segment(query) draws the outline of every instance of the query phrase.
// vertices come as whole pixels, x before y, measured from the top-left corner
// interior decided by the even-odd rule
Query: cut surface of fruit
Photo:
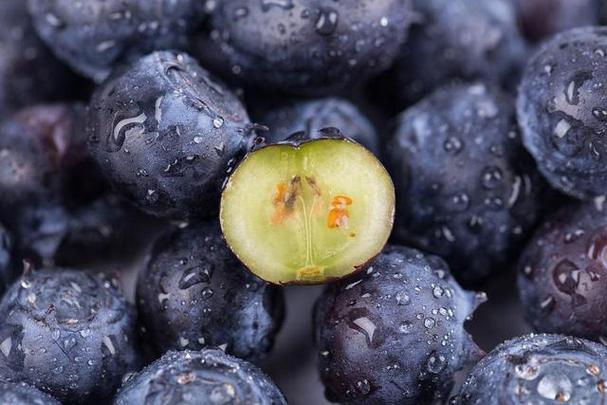
[[[318,139],[301,143],[283,143],[267,146],[250,153],[240,164],[229,179],[222,195],[220,219],[223,232],[229,246],[250,271],[266,281],[278,284],[317,284],[346,276],[361,268],[382,250],[392,230],[395,200],[393,184],[387,172],[375,156],[360,145],[345,139]]]

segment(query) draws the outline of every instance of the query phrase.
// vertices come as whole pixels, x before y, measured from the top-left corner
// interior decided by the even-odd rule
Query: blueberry
[[[512,100],[497,90],[481,84],[450,87],[437,91],[399,116],[395,133],[387,151],[390,158],[391,172],[397,188],[397,235],[400,239],[445,258],[458,278],[467,282],[476,281],[511,262],[518,248],[538,218],[542,185],[532,160],[525,152],[520,142]]]
[[[607,144],[604,140],[607,133],[607,112],[604,102],[607,92],[602,81],[607,73],[607,28],[590,27],[573,29],[558,35],[543,45],[528,63],[519,91],[517,109],[525,146],[535,158],[542,173],[553,186],[571,196],[583,199],[604,195],[607,189]]]
[[[125,383],[114,400],[114,405],[160,405],[177,403],[203,405],[224,404],[277,405],[286,404],[286,400],[276,385],[260,370],[248,362],[226,354],[219,350],[206,349],[201,351],[170,351],[142,371],[130,377]]]
[[[497,405],[569,403],[574,404],[598,404],[605,401],[605,381],[607,377],[607,348],[602,345],[582,339],[557,335],[529,335],[510,340],[497,347],[475,366],[454,402],[457,405]]]
[[[607,305],[607,297],[605,293],[607,278],[607,213],[602,207],[587,203],[569,205],[547,219],[529,243],[519,262],[518,285],[521,298],[527,319],[536,331],[568,334],[595,339],[607,337],[607,313],[603,310]]]
[[[482,300],[482,296],[463,290],[450,275],[447,264],[439,257],[424,255],[419,251],[403,247],[389,246],[365,273],[348,280],[330,285],[318,303],[316,309],[317,342],[319,353],[319,368],[328,399],[343,403],[419,404],[447,397],[454,382],[454,373],[475,360],[481,353],[463,327],[464,322]]]
[[[338,128],[346,136],[360,143],[376,154],[379,154],[379,140],[375,129],[367,117],[354,105],[345,99],[332,97],[309,100],[283,103],[260,114],[257,120],[270,129],[263,134],[267,143],[276,143],[284,140],[293,134],[302,131],[306,132],[311,138],[322,135],[321,129],[331,127]]]
[[[0,383],[0,405],[61,405],[59,401],[29,385],[22,383]]]
[[[296,0],[251,2],[247,0],[226,0],[217,3],[211,14],[209,33],[201,38],[197,47],[201,59],[225,74],[249,85],[291,93],[316,94],[325,94],[363,82],[369,77],[389,67],[406,37],[412,15],[411,0],[354,0],[346,2],[329,2],[318,0]]]
[[[45,102],[68,98],[74,95],[76,88],[83,86],[69,70],[56,59],[37,36],[29,18],[26,8],[25,1],[1,1],[0,7],[0,117],[4,118],[9,113],[26,106],[41,102]]]
[[[123,375],[138,366],[138,355],[135,349],[135,321],[134,312],[113,282],[105,277],[81,271],[57,268],[51,268],[27,273],[14,283],[0,302],[0,360],[17,373],[23,374],[26,381],[61,400],[80,402],[104,398],[113,394]]]
[[[92,99],[88,119],[89,144],[92,154],[114,186],[140,208],[153,215],[178,219],[211,214],[218,203],[221,184],[238,154],[244,151],[251,138],[251,125],[243,105],[224,85],[211,76],[188,55],[171,51],[153,53],[140,59],[124,70],[119,71],[98,88]]]
[[[18,252],[30,260],[50,261],[58,254],[65,256],[61,251],[77,244],[82,248],[86,244],[89,250],[103,247],[109,238],[126,232],[126,213],[132,218],[132,211],[125,208],[125,204],[110,196],[92,163],[87,148],[82,122],[84,109],[81,105],[56,104],[33,106],[20,111],[0,124],[0,148],[2,156],[0,160],[0,217],[12,234]],[[91,233],[97,232],[93,228],[101,230],[108,237],[91,238]]]
[[[601,0],[509,0],[514,4],[518,14],[522,30],[526,37],[533,41],[539,41],[560,32],[577,27],[593,25],[597,25],[599,21]]]
[[[199,224],[177,231],[156,243],[149,263],[139,276],[137,293],[139,309],[146,331],[146,340],[152,340],[161,352],[171,349],[199,349],[207,346],[224,347],[227,352],[242,358],[256,360],[262,357],[270,350],[281,323],[284,307],[282,291],[277,287],[269,285],[252,275],[238,262],[224,242],[218,224]]]
[[[187,46],[187,37],[202,21],[204,14],[203,1],[189,0],[164,1],[160,0],[84,0],[77,2],[58,0],[28,0],[28,7],[37,31],[42,39],[52,48],[56,55],[76,70],[98,82],[102,81],[108,76],[115,65],[158,49],[183,48]]]
[[[507,85],[517,74],[525,54],[525,44],[518,30],[514,10],[508,0],[414,0],[415,10],[419,15],[417,23],[412,26],[410,38],[403,46],[395,64],[386,78],[387,90],[403,104],[409,104],[417,101],[437,88],[457,79],[472,80],[478,79]]]

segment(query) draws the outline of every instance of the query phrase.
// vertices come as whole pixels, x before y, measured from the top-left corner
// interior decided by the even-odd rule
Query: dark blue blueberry
[[[534,329],[540,332],[560,333],[600,340],[607,338],[607,238],[607,212],[600,201],[595,204],[571,204],[546,220],[529,243],[520,260],[518,271],[518,283],[519,291],[527,319]]]
[[[267,143],[275,143],[285,140],[294,133],[304,131],[312,137],[321,135],[320,129],[331,127],[337,128],[346,136],[360,143],[376,154],[379,154],[379,141],[378,136],[372,124],[355,105],[344,99],[338,98],[324,98],[318,99],[294,102],[283,102],[273,108],[268,109],[257,116],[255,120],[268,127],[268,131],[262,134]]]
[[[10,383],[2,382],[0,385],[0,405],[61,405],[59,401],[29,385],[22,383]]]
[[[153,215],[181,219],[197,216],[212,215],[219,201],[219,190],[239,154],[243,153],[252,137],[251,126],[246,112],[239,100],[220,82],[213,77],[188,55],[171,51],[155,52],[140,59],[129,67],[117,72],[97,90],[92,99],[88,119],[89,146],[92,154],[106,176],[114,186],[141,209]]]
[[[474,367],[453,404],[458,405],[508,405],[531,404],[545,405],[565,403],[574,404],[599,404],[605,402],[607,371],[607,348],[603,345],[582,339],[557,335],[529,335],[510,340],[497,347]]]
[[[60,257],[63,263],[68,263],[75,255],[109,246],[110,239],[118,238],[125,234],[136,216],[122,201],[108,194],[106,185],[91,162],[87,149],[86,138],[82,124],[84,108],[78,105],[57,104],[33,106],[22,110],[0,124],[0,218],[11,232],[17,253],[29,260],[49,262]]]
[[[521,144],[515,118],[513,101],[507,96],[482,84],[453,86],[437,91],[399,116],[393,139],[388,145],[389,167],[397,188],[396,234],[399,239],[445,258],[459,279],[468,282],[476,281],[509,264],[515,259],[517,250],[538,219],[542,184],[540,176]]]
[[[410,37],[401,50],[400,55],[387,78],[385,89],[404,105],[417,101],[439,87],[455,80],[473,80],[480,79],[490,82],[507,84],[516,77],[525,54],[525,44],[518,30],[514,10],[508,0],[415,0],[414,4],[418,17],[412,26]]]
[[[84,86],[67,67],[63,66],[52,54],[38,37],[28,15],[25,0],[0,2],[0,118],[4,119],[8,113],[33,104],[69,98],[77,95],[79,87]]]
[[[54,268],[26,273],[12,285],[0,303],[0,361],[37,388],[60,399],[76,403],[105,398],[112,395],[124,375],[138,367],[138,355],[136,349],[136,329],[134,312],[112,280],[82,271]]]
[[[535,158],[542,173],[554,187],[573,197],[584,199],[605,195],[607,188],[607,107],[605,103],[607,88],[603,82],[607,72],[607,28],[591,27],[574,29],[558,35],[542,46],[529,62],[519,89],[517,109],[525,146]]]
[[[139,276],[137,293],[139,310],[144,324],[146,341],[150,341],[162,352],[171,349],[200,349],[207,346],[222,347],[227,352],[246,359],[257,360],[264,356],[272,347],[275,335],[281,325],[284,308],[282,290],[255,277],[235,258],[223,240],[219,226],[215,224],[200,224],[188,227],[158,241],[155,246],[149,263]]]
[[[58,0],[29,0],[27,4],[35,26],[40,36],[52,49],[56,55],[76,70],[98,82],[105,79],[116,64],[130,60],[155,50],[164,49],[183,48],[187,46],[187,35],[193,32],[202,21],[204,14],[204,1],[194,0],[82,0],[77,2]]]
[[[403,247],[392,246],[385,249],[364,273],[329,286],[316,306],[317,343],[319,354],[319,368],[328,400],[350,404],[419,404],[447,398],[454,383],[454,373],[477,360],[481,353],[464,328],[464,321],[470,317],[478,304],[483,301],[483,294],[476,294],[463,290],[450,275],[447,263],[435,256],[427,256],[416,250]]]
[[[346,2],[315,0],[252,1],[244,0],[226,0],[216,2],[210,18],[210,28],[197,45],[197,52],[202,60],[222,73],[249,85],[288,93],[325,94],[354,85],[360,85],[369,77],[389,67],[406,37],[412,17],[411,0],[354,0]]]
[[[140,372],[132,376],[126,381],[114,400],[114,405],[163,405],[167,404],[200,405],[231,404],[264,405],[286,405],[286,400],[276,385],[260,370],[248,362],[226,354],[219,350],[207,350],[198,351],[170,351]]]

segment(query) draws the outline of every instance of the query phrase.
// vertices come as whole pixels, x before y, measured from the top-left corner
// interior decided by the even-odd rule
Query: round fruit
[[[281,324],[284,311],[283,295],[280,288],[266,283],[249,273],[235,257],[225,244],[218,224],[197,224],[174,232],[171,236],[161,239],[156,243],[147,266],[139,275],[137,287],[138,308],[144,325],[146,341],[152,341],[162,354],[169,349],[200,349],[204,347],[223,347],[226,352],[248,360],[257,360],[265,356],[271,348],[276,334]]]
[[[518,285],[521,298],[528,322],[538,331],[560,333],[598,340],[607,338],[607,224],[607,210],[600,204],[587,204],[568,205],[551,217],[542,225],[528,245],[520,260],[518,276]]]
[[[210,18],[210,31],[203,37],[198,45],[198,52],[202,60],[215,67],[219,72],[250,85],[291,93],[316,94],[334,92],[347,86],[360,83],[369,77],[389,67],[405,39],[412,17],[411,0],[354,0],[344,1],[304,0],[261,1],[239,0],[224,0],[217,2]]]
[[[139,361],[137,350],[134,309],[130,306],[112,280],[80,270],[50,268],[26,273],[10,287],[0,303],[0,361],[37,388],[54,396],[63,401],[86,402],[93,399],[102,400],[112,395],[119,384],[123,375],[137,368]]]
[[[423,254],[417,250],[390,245],[373,263],[365,273],[329,286],[317,304],[316,313],[317,343],[320,356],[319,368],[328,399],[347,404],[427,404],[439,399],[446,399],[454,383],[454,373],[477,360],[481,353],[462,326],[485,296],[463,290],[450,275],[447,264],[440,258]]]
[[[454,402],[455,405],[508,405],[531,404],[601,404],[606,402],[607,350],[603,345],[582,339],[557,335],[529,335],[510,340],[497,347],[475,366]]]
[[[40,36],[58,56],[76,70],[98,82],[103,81],[117,64],[158,49],[183,48],[187,46],[187,34],[191,33],[201,22],[204,14],[204,1],[196,0],[80,0],[76,2],[61,0],[29,0],[28,5],[35,26]]]
[[[533,161],[521,144],[516,123],[513,100],[499,91],[481,84],[448,87],[437,91],[403,113],[398,119],[393,139],[387,148],[391,173],[397,187],[398,203],[396,221],[396,236],[406,243],[441,256],[446,260],[459,280],[473,282],[502,269],[512,263],[527,234],[535,224],[539,215],[543,183]]]
[[[605,195],[607,191],[607,125],[607,107],[605,103],[607,88],[602,82],[607,73],[607,27],[589,27],[570,30],[558,35],[543,45],[528,63],[519,91],[517,109],[525,146],[535,158],[542,173],[554,187],[573,197],[584,199]]]
[[[250,137],[252,125],[242,104],[221,82],[217,81],[193,59],[186,54],[163,50],[143,57],[130,66],[117,72],[100,87],[93,96],[88,117],[88,129],[91,153],[113,185],[139,208],[155,216],[183,220],[216,212],[221,186],[229,166],[244,149]]]
[[[130,377],[119,391],[114,401],[114,405],[128,405],[139,404],[154,405],[177,404],[236,404],[259,405],[286,405],[286,401],[279,389],[263,372],[250,363],[226,354],[219,350],[206,349],[201,351],[170,351],[142,371]]]
[[[373,154],[358,144],[344,138],[335,137],[301,141],[295,140],[263,147],[249,154],[230,176],[222,195],[220,217],[223,232],[229,246],[248,269],[264,280],[280,284],[297,283],[314,284],[342,277],[365,267],[368,261],[378,254],[386,243],[392,229],[395,197],[392,181],[384,168]],[[323,130],[324,135],[337,136],[336,130]]]

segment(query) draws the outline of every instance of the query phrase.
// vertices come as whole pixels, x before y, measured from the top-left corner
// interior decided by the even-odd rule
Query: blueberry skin
[[[360,84],[370,77],[388,68],[397,54],[399,47],[405,40],[413,13],[410,0],[351,0],[343,2],[328,2],[321,0],[290,0],[278,2],[253,2],[246,0],[225,0],[217,3],[210,15],[210,32],[202,36],[196,47],[200,58],[223,74],[249,85],[287,93],[306,94],[323,94],[334,93],[348,86]]]
[[[14,283],[0,302],[0,360],[17,373],[21,373],[27,382],[61,400],[79,403],[106,398],[111,395],[120,383],[122,376],[138,367],[139,360],[135,345],[135,313],[111,279],[77,270],[51,268],[27,273]]]
[[[52,397],[42,392],[31,386],[24,383],[4,383],[0,383],[0,405],[61,405],[61,403]]]
[[[24,1],[1,1],[0,6],[0,116],[3,120],[8,114],[21,108],[41,102],[67,99],[73,96],[76,88],[82,85],[71,71],[57,60],[52,53],[38,37],[31,23]]]
[[[536,335],[532,334],[506,341],[491,352],[474,367],[453,404],[458,405],[508,405],[529,404],[546,405],[560,403],[599,404],[605,401],[605,381],[607,377],[607,347],[584,339],[556,335]]]
[[[221,185],[239,154],[243,153],[252,137],[248,115],[239,100],[220,82],[215,79],[194,60],[186,54],[170,51],[161,51],[145,56],[123,70],[117,72],[96,91],[92,99],[87,120],[87,128],[91,153],[111,183],[138,207],[149,214],[164,218],[181,219],[212,214],[218,204]]]
[[[317,304],[315,314],[317,343],[319,354],[319,368],[328,400],[350,404],[380,403],[385,404],[418,404],[446,398],[454,383],[453,376],[455,372],[477,360],[481,353],[463,327],[464,322],[483,300],[483,294],[476,294],[463,290],[450,275],[447,264],[437,256],[424,255],[416,250],[398,246],[389,246],[378,257],[367,271],[347,280],[329,285]]]
[[[540,170],[552,186],[569,195],[581,199],[590,199],[607,193],[607,126],[607,108],[604,103],[607,93],[602,81],[607,73],[607,28],[589,27],[573,29],[558,35],[543,45],[528,63],[519,90],[517,105],[518,118],[522,131],[524,144],[537,161]]]
[[[185,48],[188,42],[187,38],[202,21],[204,16],[204,2],[196,0],[178,0],[174,1],[154,0],[84,0],[77,3],[63,0],[28,0],[28,7],[35,27],[40,36],[57,56],[77,71],[99,83],[108,77],[114,67],[121,62],[132,60],[149,52],[162,49]]]
[[[387,87],[404,106],[414,103],[439,87],[456,80],[480,80],[500,84],[508,84],[518,73],[525,57],[526,47],[523,39],[518,30],[514,9],[508,0],[414,0],[414,7],[419,16],[416,24],[412,25],[409,39],[402,47],[398,58],[387,79]]]
[[[156,361],[128,379],[118,393],[114,401],[114,405],[155,405],[174,404],[211,405],[221,403],[260,405],[286,405],[286,400],[276,385],[259,369],[252,364],[214,349],[207,349],[200,351],[169,351]]]
[[[258,360],[266,355],[273,345],[274,338],[282,322],[284,307],[282,290],[255,277],[236,259],[224,242],[219,226],[214,223],[201,223],[175,232],[157,242],[147,265],[139,275],[137,287],[138,308],[145,328],[145,340],[153,342],[160,353],[170,349],[186,349],[198,350],[206,346],[225,347],[226,352],[247,360]]]
[[[267,143],[275,143],[283,141],[296,132],[304,131],[313,137],[321,135],[319,130],[330,127],[337,128],[348,137],[360,143],[377,155],[379,154],[379,140],[375,129],[367,117],[354,105],[345,99],[331,97],[309,100],[283,103],[260,114],[256,120],[270,129],[262,134]]]
[[[520,142],[512,100],[497,90],[480,84],[447,87],[437,91],[399,116],[393,138],[387,147],[388,167],[397,186],[396,237],[423,250],[440,255],[449,263],[458,280],[469,282],[477,281],[509,264],[516,256],[517,251],[538,219],[542,186],[541,177]]]
[[[607,251],[607,211],[590,203],[568,205],[548,218],[536,232],[520,259],[518,269],[518,288],[528,322],[538,331],[564,334],[584,337],[597,340],[607,336],[607,298],[605,294],[607,279],[607,261],[605,260]]]
[[[538,41],[549,37],[560,32],[573,28],[578,27],[594,25],[598,25],[601,8],[601,0],[510,0],[514,5],[517,11],[522,30],[527,38],[533,41]]]

